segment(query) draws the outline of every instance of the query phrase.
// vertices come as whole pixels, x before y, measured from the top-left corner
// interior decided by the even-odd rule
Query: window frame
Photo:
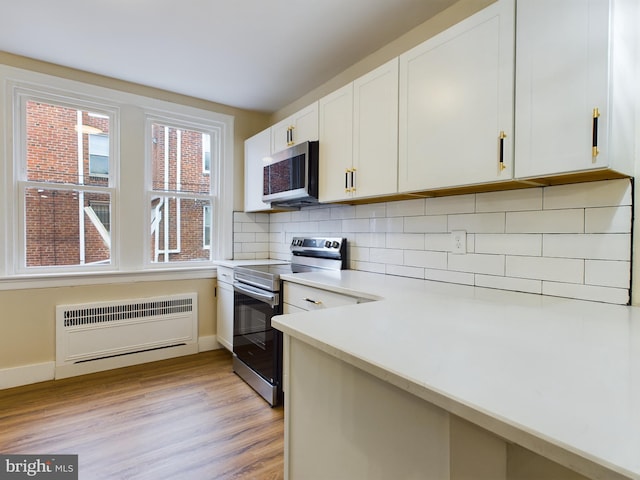
[[[96,283],[116,283],[126,279],[195,278],[207,278],[215,272],[215,262],[211,259],[231,259],[233,254],[234,152],[234,116],[200,107],[191,106],[192,102],[178,103],[51,75],[0,64],[0,136],[4,138],[0,155],[0,170],[6,174],[0,177],[0,290],[18,288],[28,284],[40,287],[73,284],[80,278]],[[49,103],[65,105],[94,113],[113,111],[115,116],[110,126],[110,164],[111,182],[108,188],[111,195],[111,265],[50,266],[33,269],[19,268],[21,263],[26,264],[24,241],[24,225],[17,207],[23,194],[18,183],[19,173],[24,163],[16,160],[24,149],[18,139],[24,137],[25,132],[19,132],[21,122],[15,116],[18,111],[15,92],[31,92],[38,98],[45,96]],[[179,119],[195,119],[197,123],[216,126],[219,136],[219,153],[212,188],[216,198],[212,206],[211,254],[208,261],[161,265],[147,263],[149,226],[144,221],[151,216],[147,210],[145,150],[148,139],[145,128],[145,115],[150,112]],[[51,183],[46,188],[58,188],[64,185]],[[143,209],[130,207],[137,204],[144,205]],[[76,185],[68,185],[61,188],[73,189]],[[86,186],[90,191],[97,188]]]
[[[208,201],[211,209],[211,227],[210,239],[213,244],[215,238],[219,237],[214,219],[222,213],[218,194],[221,190],[222,180],[224,174],[222,157],[223,149],[220,139],[223,137],[226,125],[220,122],[208,120],[197,116],[188,116],[147,109],[145,115],[145,203],[147,207],[145,211],[145,225],[151,225],[151,202],[154,197],[173,197],[177,199],[200,200]],[[193,192],[153,190],[153,181],[152,149],[153,147],[152,128],[155,123],[171,128],[194,131],[209,135],[210,143],[210,190],[207,194]],[[209,260],[173,261],[151,261],[152,251],[151,247],[152,233],[150,228],[145,231],[145,246],[144,257],[145,267],[151,269],[172,268],[190,265],[201,265],[214,262],[217,249],[209,247]]]
[[[13,166],[14,214],[15,222],[14,235],[11,243],[16,254],[13,259],[13,263],[8,262],[14,274],[59,274],[81,272],[89,270],[104,271],[118,270],[117,243],[110,241],[109,263],[83,263],[72,265],[27,266],[26,209],[26,191],[30,188],[39,188],[60,191],[76,191],[86,193],[109,194],[112,212],[118,203],[119,167],[118,151],[115,147],[119,141],[119,108],[114,103],[100,102],[96,99],[91,99],[81,95],[73,96],[42,86],[37,87],[33,86],[14,85],[12,89],[13,111],[13,156],[11,162]],[[89,185],[82,183],[60,183],[36,181],[27,179],[27,151],[26,147],[27,131],[27,104],[30,102],[42,103],[82,111],[98,113],[109,117],[109,172],[107,186]],[[110,239],[118,232],[118,219],[112,217]]]

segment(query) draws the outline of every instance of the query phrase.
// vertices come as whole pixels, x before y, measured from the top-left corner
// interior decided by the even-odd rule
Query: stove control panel
[[[346,239],[340,238],[317,238],[293,237],[291,244],[291,250],[309,249],[320,250],[324,249],[331,250],[339,250],[344,243],[346,243]]]

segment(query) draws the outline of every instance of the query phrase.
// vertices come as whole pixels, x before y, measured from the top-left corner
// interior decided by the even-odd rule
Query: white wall
[[[237,212],[234,217],[234,259],[272,258],[288,259],[290,238],[297,235],[339,236],[348,238],[351,269],[486,287],[622,304],[629,303],[631,261],[632,181],[624,179],[579,184],[361,205],[328,205],[305,208],[299,211],[268,214],[247,214]],[[462,255],[450,253],[452,229],[467,231],[467,254]]]

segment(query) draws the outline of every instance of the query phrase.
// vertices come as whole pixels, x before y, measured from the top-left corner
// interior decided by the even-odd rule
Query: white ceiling
[[[179,2],[170,0],[0,0],[0,50],[245,109],[272,112],[285,106],[450,5],[456,0],[183,0]]]

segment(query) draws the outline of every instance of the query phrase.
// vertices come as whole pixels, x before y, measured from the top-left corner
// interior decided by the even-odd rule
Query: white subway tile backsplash
[[[437,234],[425,234],[425,246],[426,250],[433,251],[439,251],[446,252],[451,251],[452,245],[452,240],[451,233],[441,233]]]
[[[291,221],[294,222],[302,222],[309,221],[310,219],[310,210],[308,209],[300,209],[302,210],[292,211],[291,214]]]
[[[522,292],[538,294],[542,293],[542,280],[537,280],[499,276],[476,274],[475,277],[475,285],[477,286],[505,290]]]
[[[494,192],[480,193],[476,195],[476,212],[498,212],[515,211],[538,210],[542,209],[542,188],[528,188],[526,189]]]
[[[468,232],[483,233],[504,233],[505,229],[505,213],[480,213],[470,214],[448,215],[448,231],[463,230]]]
[[[630,233],[632,225],[632,211],[631,206],[622,206],[618,207],[587,208],[585,211],[585,233]]]
[[[400,216],[404,217],[419,216],[425,215],[425,199],[415,199],[413,200],[409,200],[393,202],[388,202],[386,205],[387,217],[396,217]]]
[[[370,226],[371,220],[366,218],[360,219],[348,219],[342,220],[342,231],[346,233],[348,232],[352,233],[363,232],[370,232],[371,230]]]
[[[460,195],[444,197],[426,198],[426,214],[429,215],[446,214],[467,213],[471,213],[475,212],[475,195]]]
[[[630,234],[581,234],[577,235],[555,234],[545,234],[543,237],[543,255],[546,257],[558,257],[592,259],[601,260],[630,260],[631,237]]]
[[[597,286],[572,284],[553,282],[543,282],[543,295],[566,297],[594,301],[619,304],[627,304],[629,301],[629,289],[613,288]]]
[[[433,269],[425,269],[425,279],[429,280],[466,285],[474,285],[474,274],[454,271]]]
[[[246,233],[252,232],[255,233],[269,233],[269,223],[251,223],[247,222],[242,224],[241,232]]]
[[[585,284],[621,288],[630,288],[631,263],[627,261],[615,261],[587,260],[585,263]]]
[[[399,233],[403,232],[403,217],[393,217],[391,218],[374,218],[370,219],[370,232],[385,233],[394,232]]]
[[[584,233],[584,209],[570,209],[568,210],[532,211],[520,212],[506,212],[506,233]]]
[[[315,221],[324,220],[331,220],[331,210],[327,208],[314,208],[309,210],[309,220]]]
[[[349,248],[349,259],[352,261],[357,261],[368,262],[370,259],[370,249],[366,247],[357,247],[352,244]]]
[[[627,179],[578,184],[380,203],[356,205],[321,205],[271,214],[234,212],[234,259],[270,258],[289,260],[289,245],[293,236],[305,235],[346,237],[349,243],[349,260],[351,269],[500,289],[626,304],[629,298],[632,208],[631,182]],[[467,254],[452,254],[451,230],[466,230]]]
[[[584,260],[574,259],[556,258],[515,256],[508,256],[506,259],[506,277],[524,278],[564,282],[571,283],[582,283],[584,278]]]
[[[403,250],[384,248],[386,249],[374,248],[370,248],[370,261],[374,263],[379,263],[401,265],[404,263],[403,258]]]
[[[418,216],[404,217],[404,232],[409,233],[427,233],[448,232],[448,219],[447,215],[438,215],[426,216]]]
[[[329,207],[331,212],[331,219],[349,219],[356,218],[355,214],[356,210],[356,207],[351,205],[343,205],[335,207]]]
[[[542,234],[478,234],[475,235],[475,253],[500,254],[513,255],[540,256],[542,253]]]
[[[411,267],[407,266],[391,265],[386,265],[385,274],[392,275],[401,276],[415,278],[424,279],[424,268]]]
[[[355,210],[356,218],[386,218],[386,203],[377,203],[375,204],[367,204],[357,205]]]
[[[351,261],[350,263],[351,269],[368,272],[384,274],[386,272],[385,265],[386,264],[357,261]]]
[[[386,233],[386,244],[387,248],[417,250],[425,250],[425,234],[397,233]]]
[[[631,181],[628,179],[620,179],[600,182],[592,182],[589,184],[577,184],[553,186],[545,188],[543,194],[543,209],[559,209],[632,205],[632,196]]]
[[[318,232],[322,232],[327,235],[334,236],[341,236],[342,230],[342,220],[321,220],[317,222]]]
[[[361,247],[369,247],[386,248],[386,233],[356,233],[355,238],[351,240],[351,244],[354,244]]]
[[[272,226],[275,223],[289,223],[293,220],[291,220],[291,216],[292,212],[279,212],[271,214],[271,220],[270,222]]]
[[[501,255],[475,254],[456,254],[448,253],[448,269],[450,270],[474,273],[482,273],[492,275],[505,275],[505,257]]]
[[[405,251],[404,256],[404,261],[405,265],[410,266],[427,268],[438,269],[447,269],[447,252],[423,251],[413,250],[411,251]]]

